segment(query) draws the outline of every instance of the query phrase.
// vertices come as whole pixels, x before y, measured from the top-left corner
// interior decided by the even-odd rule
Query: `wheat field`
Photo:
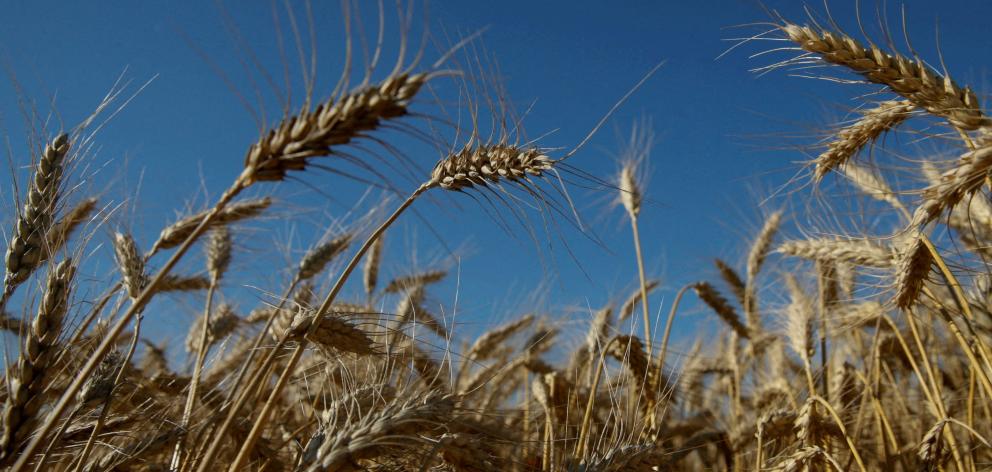
[[[939,61],[895,48],[891,39],[858,36],[816,16],[785,18],[773,13],[726,53],[753,54],[756,74],[837,75],[858,103],[851,114],[796,157],[789,191],[809,202],[817,228],[803,227],[791,210],[764,211],[761,225],[705,270],[677,274],[671,298],[655,296],[666,287],[653,277],[642,221],[657,217],[648,180],[655,137],[649,120],[637,122],[617,150],[617,173],[601,176],[582,169],[586,141],[611,120],[609,108],[584,140],[569,148],[545,147],[531,132],[481,43],[483,30],[444,42],[432,58],[427,43],[401,34],[393,63],[373,41],[370,65],[350,56],[335,87],[324,90],[308,79],[303,103],[285,111],[224,164],[234,178],[203,206],[179,208],[169,222],[137,217],[80,184],[106,115],[126,114],[132,92],[116,85],[87,120],[74,125],[44,126],[33,149],[19,150],[31,178],[11,184],[18,206],[3,216],[6,246],[0,320],[11,342],[1,387],[0,468],[15,471],[575,471],[992,471],[992,124],[973,86],[956,81]],[[490,212],[493,226],[529,233],[563,226],[588,231],[571,192],[588,186],[610,196],[636,266],[634,291],[606,294],[618,302],[591,308],[580,326],[538,312],[515,315],[481,333],[462,332],[449,307],[432,295],[435,285],[459,276],[447,267],[415,264],[386,250],[398,221],[431,227],[419,210],[440,200],[453,202],[453,212]],[[290,219],[296,212],[265,189],[303,186],[313,175],[351,190],[383,192],[385,203],[319,219],[328,231],[283,268],[250,271],[243,241],[264,218]],[[177,341],[142,328],[150,305],[164,299],[196,313]],[[673,327],[694,303],[720,324],[683,340]],[[659,63],[616,94],[615,110],[636,103],[638,90],[665,70]],[[436,157],[406,154],[394,143],[398,135],[422,139],[439,151]],[[833,200],[857,199],[878,216],[872,225],[852,216]],[[886,149],[893,135],[920,143],[916,156]],[[104,258],[112,267],[102,279],[86,268],[90,258]],[[408,34],[418,8],[409,3],[410,16],[390,26]],[[841,197],[821,190],[836,180],[851,190]],[[138,223],[157,238],[143,241],[131,231]],[[926,152],[931,141],[951,149],[937,157]],[[789,78],[816,91],[822,81]],[[862,221],[830,229],[830,221]]]

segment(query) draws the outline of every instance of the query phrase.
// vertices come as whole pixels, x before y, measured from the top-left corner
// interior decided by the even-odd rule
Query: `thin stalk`
[[[650,326],[650,319],[648,302],[647,283],[645,273],[641,246],[639,234],[638,217],[632,213],[630,219],[637,262],[640,287],[642,312],[643,316],[645,347],[647,358],[650,360],[653,354],[652,347],[652,334]]]
[[[207,352],[207,346],[209,334],[210,318],[213,298],[217,287],[218,280],[212,277],[207,293],[203,316],[202,328],[192,377],[181,421],[181,427],[183,431],[187,431],[195,404],[198,391],[198,386],[202,372],[202,368]],[[169,470],[178,470],[185,441],[185,434],[182,434],[177,442]]]
[[[968,329],[971,337],[971,342],[975,344],[979,356],[984,362],[986,370],[992,371],[992,355],[988,352],[988,348],[982,339],[975,334],[972,323],[975,319],[969,304],[960,284],[932,243],[926,235],[921,235],[923,242],[933,257],[945,282],[950,286],[956,303],[965,316],[965,325]]]
[[[596,396],[596,392],[606,361],[606,354],[614,341],[619,338],[614,337],[603,348],[597,368],[593,377],[586,406],[584,412],[574,456],[581,463],[585,457],[592,412]]]
[[[943,405],[943,400],[942,393],[940,389],[940,383],[936,381],[936,376],[928,355],[923,343],[914,319],[914,314],[907,309],[907,323],[910,328],[912,336],[922,358],[924,367],[928,377],[933,393],[931,400],[932,402],[935,397],[937,401],[936,405],[941,415],[940,419],[948,417],[946,409]],[[948,431],[948,441],[956,464],[959,470],[965,470],[953,431]],[[911,359],[912,355],[907,349],[906,354]],[[920,377],[921,385],[924,380]],[[926,390],[925,385],[920,386]]]
[[[695,284],[687,284],[681,288],[677,293],[674,300],[668,316],[666,320],[661,347],[659,353],[659,357],[657,365],[656,375],[651,389],[656,392],[659,387],[665,364],[671,331],[674,319],[681,300],[685,292]]]
[[[85,381],[93,372],[115,343],[116,339],[128,324],[152,297],[161,281],[167,276],[196,240],[230,201],[246,187],[246,183],[240,179],[225,192],[211,210],[144,289],[128,309],[109,331],[90,357],[86,364],[76,374],[72,383],[68,386],[43,423],[35,433],[33,438],[11,469],[11,472],[21,472],[36,452],[44,440],[64,413]]]
[[[417,198],[431,187],[426,183],[419,187],[373,232],[349,262],[327,296],[311,318],[307,334],[311,335],[318,325],[315,320],[327,312],[345,283],[364,255],[376,240]],[[260,435],[262,428],[274,406],[276,401],[307,345],[306,335],[299,339],[297,347],[284,369],[240,449],[238,454],[228,469],[231,472],[239,471],[247,458],[249,452]],[[209,462],[200,463],[199,471],[206,472]]]

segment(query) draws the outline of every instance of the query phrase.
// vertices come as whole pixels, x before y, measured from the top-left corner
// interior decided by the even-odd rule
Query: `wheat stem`
[[[636,213],[630,213],[630,220],[637,262],[641,299],[641,303],[644,326],[644,336],[647,356],[650,360],[653,354],[652,345],[652,333],[651,328],[648,298],[647,282],[645,274],[643,256],[641,246],[638,222],[638,218]]]

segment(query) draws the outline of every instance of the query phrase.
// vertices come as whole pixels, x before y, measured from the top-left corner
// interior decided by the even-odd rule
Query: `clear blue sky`
[[[839,120],[859,102],[853,98],[869,89],[794,78],[782,70],[760,77],[748,70],[788,56],[748,57],[783,44],[759,41],[717,59],[737,38],[764,30],[764,26],[734,27],[769,19],[759,2],[744,0],[655,1],[481,2],[433,0],[428,7],[431,32],[456,37],[489,27],[475,46],[498,59],[511,99],[521,108],[534,104],[524,124],[532,138],[554,131],[540,142],[550,147],[573,147],[622,95],[660,60],[668,61],[570,163],[598,176],[613,176],[618,138],[638,116],[651,116],[657,136],[642,231],[649,272],[664,280],[666,309],[674,287],[701,278],[716,278],[710,260],[717,255],[739,265],[763,212],[785,205],[780,199],[757,205],[794,174],[803,155],[793,147],[813,142],[815,132]],[[0,57],[7,73],[0,81],[0,126],[9,143],[9,165],[24,165],[26,130],[17,99],[32,99],[44,115],[52,98],[65,124],[79,123],[122,73],[137,86],[155,78],[96,138],[98,147],[87,171],[87,189],[102,192],[106,203],[126,203],[129,207],[113,217],[108,228],[130,228],[147,248],[162,225],[188,204],[202,208],[205,188],[214,197],[239,173],[245,149],[257,136],[256,123],[241,105],[236,90],[251,104],[278,102],[275,93],[255,70],[246,75],[241,60],[250,48],[264,69],[281,82],[282,71],[272,9],[279,11],[286,48],[294,45],[281,2],[227,2],[226,11],[213,2],[82,2],[8,1],[0,15]],[[562,244],[538,248],[525,237],[509,237],[469,200],[418,207],[452,247],[468,248],[461,262],[458,307],[462,323],[485,323],[528,310],[529,292],[551,277],[542,306],[557,314],[582,321],[590,315],[569,307],[600,306],[611,297],[625,297],[637,278],[627,226],[608,189],[589,191],[573,188],[578,208],[606,245],[602,248],[570,229],[550,236],[566,238],[582,266],[575,264]],[[241,239],[241,270],[273,279],[266,264],[279,259],[288,239],[298,252],[315,242],[332,220],[344,217],[355,200],[355,187],[319,170],[298,181],[262,185],[260,192],[283,199],[272,218]],[[986,19],[992,17],[992,1],[906,1],[912,45],[935,64],[938,36],[945,62],[959,82],[974,84],[981,93],[988,82],[984,61],[992,47]],[[337,75],[342,53],[339,2],[314,2],[323,98]],[[440,244],[410,215],[389,236],[390,254],[400,262],[428,263],[445,256]],[[185,325],[200,302],[180,301],[173,316],[160,304],[148,320],[155,334],[174,335],[176,319]],[[853,0],[829,1],[833,15],[849,31],[856,31]],[[806,20],[800,1],[768,0],[765,5],[800,23]],[[106,228],[89,247],[98,260],[110,254]],[[1,185],[5,220],[13,214],[11,187]],[[453,305],[454,282],[436,291],[436,300]],[[862,1],[864,22],[875,24],[875,2]],[[419,152],[410,158],[428,169],[439,156]],[[366,24],[375,18],[374,2],[361,2]],[[106,260],[87,272],[96,278],[110,270]],[[693,328],[703,315],[680,320],[680,331]],[[897,5],[890,1],[889,23],[899,25]],[[226,23],[231,22],[243,36],[235,41]],[[254,303],[241,299],[239,309],[246,313]],[[13,75],[23,88],[21,97],[14,89]],[[385,41],[395,46],[394,29]],[[294,59],[290,73],[300,78]]]

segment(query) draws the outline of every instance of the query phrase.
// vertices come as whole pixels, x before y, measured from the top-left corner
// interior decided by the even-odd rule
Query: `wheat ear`
[[[58,200],[64,168],[64,161],[70,146],[67,134],[60,134],[47,145],[37,163],[24,205],[23,211],[16,220],[5,257],[4,289],[0,299],[0,311],[5,306],[7,298],[12,294],[13,290],[27,279],[47,256],[45,252],[51,250],[46,246],[48,234],[53,224],[53,217]]]
[[[898,262],[895,267],[895,285],[896,293],[894,299],[897,306],[901,308],[907,308],[915,304],[923,287],[924,282],[930,272],[934,257],[924,243],[922,234],[917,234],[907,240],[900,252]]]
[[[959,159],[956,166],[942,174],[939,182],[925,189],[923,193],[923,201],[914,214],[913,221],[914,225],[924,225],[941,216],[943,212],[955,206],[965,198],[973,195],[980,190],[985,183],[988,175],[992,168],[992,142],[985,142],[979,147],[962,155]]]
[[[846,67],[861,75],[871,82],[885,85],[892,91],[931,113],[946,119],[955,127],[964,130],[975,130],[987,124],[988,120],[982,114],[978,98],[970,88],[958,86],[949,76],[942,76],[934,71],[919,59],[914,60],[895,53],[886,52],[874,44],[868,49],[849,36],[808,26],[785,23],[780,27],[789,39],[805,50],[821,57],[824,61]]]
[[[814,239],[786,241],[778,247],[777,252],[814,261],[845,262],[858,266],[885,268],[892,267],[895,262],[895,256],[892,250],[877,244],[867,239]]]
[[[874,108],[860,112],[861,118],[849,126],[843,128],[838,131],[835,138],[827,146],[827,150],[820,154],[813,162],[815,166],[814,180],[819,181],[830,171],[840,167],[847,163],[863,148],[877,139],[884,133],[894,128],[909,117],[915,105],[908,101],[884,101]]]
[[[162,230],[157,241],[153,245],[150,254],[154,254],[163,249],[170,249],[179,245],[186,241],[214,210],[207,210],[181,219]],[[227,205],[208,221],[207,228],[214,228],[257,216],[272,205],[272,199],[267,197],[234,203]]]
[[[750,334],[746,325],[742,322],[737,313],[727,300],[708,282],[702,281],[694,284],[693,288],[699,299],[705,303],[732,329],[742,338],[750,338]]]
[[[4,407],[3,418],[3,432],[0,438],[0,464],[9,464],[17,449],[17,444],[27,436],[31,429],[26,427],[33,422],[38,410],[42,405],[40,398],[52,376],[47,370],[58,347],[58,341],[68,307],[71,284],[75,270],[71,260],[66,260],[51,269],[49,273],[44,296],[39,305],[37,314],[31,324],[15,366],[11,366],[7,373],[9,389]]]
[[[744,307],[748,329],[752,335],[756,336],[762,332],[761,321],[757,306],[757,276],[772,246],[781,223],[782,211],[775,211],[765,221],[748,254],[746,271],[747,281]]]
[[[305,469],[314,472],[321,470],[349,470],[354,460],[374,458],[397,446],[396,438],[407,438],[408,446],[416,443],[416,439],[424,429],[443,422],[451,415],[453,407],[452,400],[437,393],[431,392],[418,399],[411,395],[407,401],[394,401],[375,413],[365,417],[340,430],[326,440],[318,450],[316,461]]]

